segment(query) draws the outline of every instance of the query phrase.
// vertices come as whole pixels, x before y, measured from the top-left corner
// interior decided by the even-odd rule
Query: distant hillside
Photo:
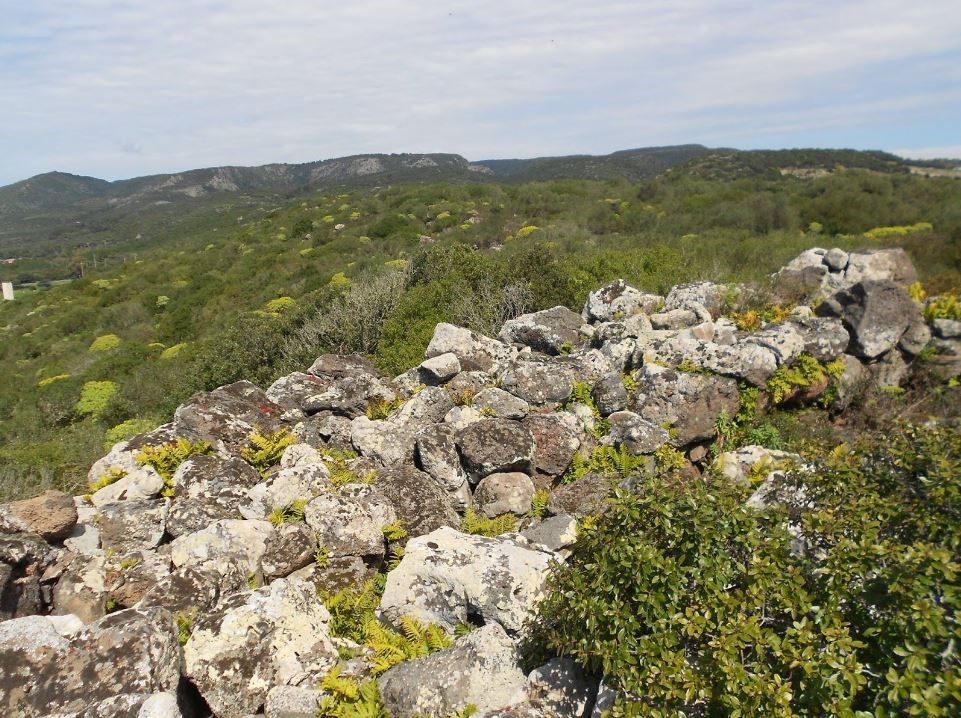
[[[858,168],[887,173],[909,173],[909,164],[894,155],[873,151],[803,149],[744,151],[692,144],[624,150],[601,156],[579,155],[525,159],[500,159],[471,162],[457,154],[367,154],[299,164],[275,164],[253,167],[216,167],[109,182],[55,171],[0,188],[0,258],[17,257],[17,263],[0,269],[0,273],[22,281],[69,276],[78,270],[80,253],[99,256],[140,251],[193,230],[224,225],[225,216],[238,221],[264,216],[281,204],[309,192],[342,191],[406,183],[451,182],[502,182],[517,184],[534,181],[626,179],[631,182],[648,180],[668,172],[707,179],[772,178],[785,174],[809,179],[843,168]]]
[[[701,145],[692,144],[675,146],[642,148],[619,151],[605,156],[578,155],[524,159],[485,160],[475,163],[490,169],[495,178],[513,182],[520,182],[562,179],[590,179],[601,180],[619,176],[634,181],[652,178],[670,168],[696,158],[706,156],[718,151]]]

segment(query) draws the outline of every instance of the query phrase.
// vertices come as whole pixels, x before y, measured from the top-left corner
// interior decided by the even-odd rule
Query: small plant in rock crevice
[[[262,432],[256,429],[249,437],[247,444],[241,451],[241,456],[264,476],[266,476],[268,469],[278,463],[285,449],[296,442],[296,437],[289,429],[283,428],[273,431]]]
[[[142,466],[152,466],[161,477],[165,486],[162,494],[167,497],[173,496],[175,489],[173,482],[173,478],[180,464],[192,456],[209,454],[214,451],[208,442],[202,441],[192,442],[185,438],[179,437],[174,441],[158,446],[146,446],[135,455],[135,460]]]
[[[462,519],[461,532],[488,537],[495,537],[516,530],[518,523],[517,517],[508,513],[489,518],[477,514],[473,508],[468,508]]]

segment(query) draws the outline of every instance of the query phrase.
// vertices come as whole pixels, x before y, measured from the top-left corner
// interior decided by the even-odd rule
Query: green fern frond
[[[264,476],[269,468],[278,463],[285,449],[296,442],[296,436],[288,429],[282,428],[275,431],[270,431],[263,433],[259,430],[255,430],[248,438],[247,445],[241,451],[241,456]]]

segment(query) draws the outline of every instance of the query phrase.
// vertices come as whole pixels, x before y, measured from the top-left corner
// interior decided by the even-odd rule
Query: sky
[[[159,0],[0,0],[0,185],[52,170],[114,179],[210,166],[300,162],[371,152],[454,152],[473,160],[581,153],[602,154],[621,149],[692,142],[737,148],[844,147],[887,150],[914,157],[961,157],[961,0],[655,0],[575,2],[564,0],[463,1],[411,0]]]

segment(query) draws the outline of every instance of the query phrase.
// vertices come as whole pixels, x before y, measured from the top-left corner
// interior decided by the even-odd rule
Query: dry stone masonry
[[[55,491],[0,506],[0,715],[28,718],[181,718],[312,717],[327,695],[320,682],[333,668],[360,680],[376,677],[365,648],[335,634],[325,597],[341,589],[360,589],[376,574],[387,572],[377,617],[387,626],[412,618],[457,634],[448,648],[395,666],[377,678],[383,703],[395,718],[449,715],[474,704],[480,716],[591,716],[610,703],[611,690],[567,660],[557,658],[532,671],[522,668],[519,646],[553,563],[564,561],[577,537],[577,519],[603,511],[611,479],[585,471],[573,483],[561,480],[596,451],[613,450],[637,459],[638,472],[659,452],[674,451],[694,477],[713,460],[720,475],[740,483],[764,470],[752,506],[805,498],[774,495],[771,478],[798,457],[751,446],[712,457],[716,423],[739,412],[743,387],[765,388],[778,371],[812,359],[835,366],[833,401],[840,407],[868,383],[899,384],[923,350],[946,377],[961,370],[961,323],[941,319],[928,326],[906,288],[917,276],[900,249],[855,254],[813,248],[792,261],[772,278],[777,297],[796,306],[780,320],[745,331],[726,315],[732,297],[748,290],[704,282],[676,287],[664,298],[616,281],[589,294],[581,315],[561,306],[510,319],[494,339],[450,324],[438,324],[422,364],[391,380],[362,357],[326,355],[265,389],[242,381],[195,395],[177,409],[170,424],[116,445],[90,469],[91,496],[73,497]],[[248,448],[253,434],[287,437],[281,454],[263,465]],[[141,454],[145,449],[178,446],[194,447],[172,468],[151,465]],[[507,519],[510,532],[491,538],[461,532],[465,513],[475,521]],[[780,399],[810,402],[828,389],[827,378]]]

